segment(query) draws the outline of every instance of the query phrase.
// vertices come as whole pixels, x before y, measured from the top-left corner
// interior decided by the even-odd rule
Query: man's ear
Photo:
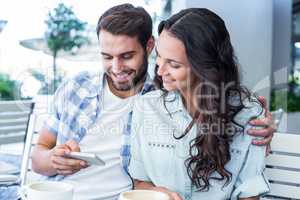
[[[147,53],[147,55],[148,57],[151,53],[153,49],[155,44],[155,40],[153,36],[151,36],[147,43],[146,49]]]

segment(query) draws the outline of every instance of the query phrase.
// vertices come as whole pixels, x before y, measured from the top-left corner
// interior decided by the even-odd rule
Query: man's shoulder
[[[263,127],[256,127],[250,124],[249,122],[253,119],[259,119],[264,118],[264,110],[261,104],[256,97],[250,96],[252,97],[247,98],[243,100],[243,104],[244,108],[239,111],[234,117],[234,121],[236,124],[235,126],[240,133],[243,131],[245,133],[243,134],[236,134],[235,139],[236,146],[240,146],[241,149],[245,148],[245,144],[247,146],[251,143],[252,139],[258,139],[254,136],[250,135],[245,132],[250,128],[259,129]]]
[[[104,73],[96,73],[85,71],[83,71],[69,78],[62,83],[58,89],[56,93],[58,94],[63,92],[65,96],[75,92],[78,92],[84,90],[88,92],[89,93],[97,93],[97,92],[102,85],[102,82]]]
[[[59,107],[61,112],[63,112],[63,110],[70,110],[70,108],[66,106],[74,105],[77,106],[81,104],[84,99],[96,97],[102,90],[102,76],[88,72],[82,72],[74,76],[69,78],[62,83],[59,87],[55,93],[54,98],[54,103]],[[72,107],[75,108],[74,106]]]
[[[72,77],[71,80],[72,81],[77,84],[82,85],[84,85],[86,83],[92,84],[96,84],[97,80],[98,82],[100,78],[103,77],[104,73],[102,72],[96,72],[85,71],[81,72]]]
[[[250,120],[254,119],[255,118],[260,118],[264,116],[264,112],[263,108],[261,104],[257,98],[253,96],[250,97],[243,100],[243,104],[244,108],[239,111],[234,117],[234,121],[243,126],[246,126]]]

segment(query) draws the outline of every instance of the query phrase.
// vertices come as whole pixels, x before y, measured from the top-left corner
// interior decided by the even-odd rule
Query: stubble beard
[[[130,80],[126,82],[119,82],[113,81],[113,79],[109,76],[111,76],[110,73],[106,73],[108,74],[107,77],[114,88],[116,90],[121,91],[123,92],[128,91],[133,89],[143,81],[145,80],[147,74],[148,64],[148,60],[147,56],[144,56],[143,60],[143,64],[140,66],[139,70],[131,70],[133,71],[128,73],[133,73],[135,74],[133,78]]]

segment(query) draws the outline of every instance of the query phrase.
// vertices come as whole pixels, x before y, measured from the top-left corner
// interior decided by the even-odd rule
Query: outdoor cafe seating
[[[42,125],[42,121],[46,119],[50,111],[48,107],[51,103],[51,96],[42,96],[35,99],[35,105],[32,101],[14,102],[14,105],[10,104],[1,103],[2,108],[0,112],[0,139],[1,145],[7,145],[7,143],[23,143],[21,154],[8,154],[0,150],[0,199],[8,199],[13,196],[18,197],[18,191],[20,187],[38,180],[39,176],[30,170],[30,154],[33,146],[36,141],[38,135],[37,132]],[[270,184],[271,192],[262,199],[299,199],[300,195],[300,150],[299,146],[300,142],[300,135],[285,133],[275,133],[274,137],[271,144],[271,153],[266,159],[266,174]]]

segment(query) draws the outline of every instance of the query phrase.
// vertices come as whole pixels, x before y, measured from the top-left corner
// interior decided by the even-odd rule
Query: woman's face
[[[158,75],[162,77],[163,83],[164,88],[168,91],[179,90],[183,92],[187,91],[191,81],[191,72],[190,74],[191,69],[190,64],[188,61],[184,45],[181,41],[173,36],[169,31],[163,30],[159,36],[156,47],[157,58],[156,62],[159,67],[157,71]]]

